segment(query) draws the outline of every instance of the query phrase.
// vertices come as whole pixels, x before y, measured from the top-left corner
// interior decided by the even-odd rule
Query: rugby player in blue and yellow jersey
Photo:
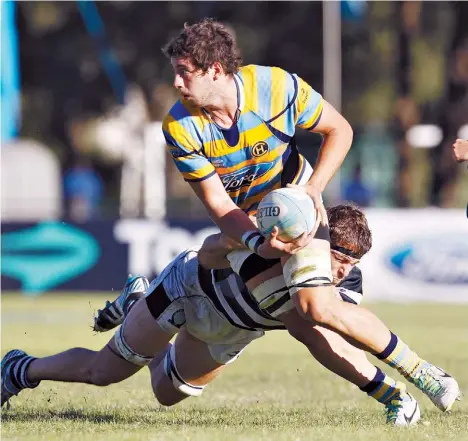
[[[185,25],[179,35],[168,43],[164,50],[174,69],[174,86],[182,96],[163,121],[163,129],[169,150],[180,172],[206,207],[210,216],[225,234],[250,250],[250,254],[245,252],[233,253],[230,264],[242,278],[242,267],[260,265],[266,269],[264,282],[258,295],[265,299],[275,282],[285,284],[288,290],[276,299],[275,314],[283,314],[295,308],[303,318],[338,333],[356,347],[371,353],[415,382],[428,370],[428,363],[417,355],[372,313],[362,307],[339,301],[334,294],[327,215],[320,195],[345,158],[352,141],[352,129],[346,120],[309,85],[299,77],[279,68],[253,65],[240,67],[239,51],[232,35],[224,25],[209,18],[192,25]],[[268,191],[292,184],[313,198],[321,224],[314,237],[304,235],[289,244],[277,240],[277,230],[264,239],[248,215],[255,213],[257,205]],[[323,141],[314,171],[298,152],[294,137],[296,127],[323,134]],[[280,258],[284,278],[268,279],[268,264],[262,260]],[[359,258],[359,252],[344,239],[340,251],[352,258]],[[430,380],[436,385],[436,376]]]

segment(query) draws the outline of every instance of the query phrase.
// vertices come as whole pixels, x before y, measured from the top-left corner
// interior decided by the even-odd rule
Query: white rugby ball
[[[270,192],[261,201],[257,209],[256,217],[259,230],[266,238],[270,235],[275,225],[279,230],[278,239],[284,242],[289,242],[297,238],[302,234],[311,232],[316,222],[316,212],[313,200],[305,193],[299,190],[292,188],[281,188]]]

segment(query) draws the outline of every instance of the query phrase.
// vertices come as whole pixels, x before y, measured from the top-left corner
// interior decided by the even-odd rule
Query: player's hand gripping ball
[[[264,237],[269,237],[274,227],[277,226],[279,231],[278,239],[286,243],[294,240],[304,233],[309,234],[315,226],[316,218],[316,212],[313,200],[305,193],[299,190],[291,188],[280,188],[269,193],[263,198],[258,207],[256,216],[258,227]]]

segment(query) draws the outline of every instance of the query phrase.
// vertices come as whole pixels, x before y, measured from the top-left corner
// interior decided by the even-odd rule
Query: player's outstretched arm
[[[320,133],[324,138],[317,161],[314,167],[314,171],[310,179],[303,187],[304,189],[314,201],[315,205],[322,216],[324,226],[327,222],[326,211],[321,198],[321,194],[335,174],[343,162],[351,146],[353,138],[353,130],[348,122],[331,104],[324,100],[323,105],[322,114],[317,124],[309,131]]]
[[[246,247],[230,238],[223,233],[218,233],[207,237],[204,242],[198,253],[198,258],[199,262],[204,268],[211,269],[220,269],[229,268],[230,264],[226,257],[229,252],[239,249],[246,249]]]
[[[278,258],[292,254],[309,243],[312,238],[310,235],[306,236],[302,236],[293,242],[284,243],[274,238],[265,241],[256,226],[245,212],[236,206],[227,193],[218,175],[213,175],[199,182],[190,182],[191,187],[205,206],[210,216],[220,229],[224,233],[235,241],[243,244],[252,251],[267,259]]]

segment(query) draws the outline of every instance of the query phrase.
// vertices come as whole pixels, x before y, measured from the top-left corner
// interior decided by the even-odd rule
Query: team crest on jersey
[[[267,142],[263,141],[259,141],[252,146],[251,150],[254,157],[260,157],[268,153],[269,149]]]
[[[211,159],[211,163],[212,163],[214,167],[224,167],[224,161],[221,159]]]

